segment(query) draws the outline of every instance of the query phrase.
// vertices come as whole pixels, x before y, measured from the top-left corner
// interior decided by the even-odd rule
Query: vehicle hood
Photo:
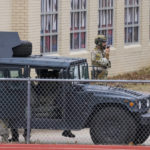
[[[120,96],[123,97],[135,98],[138,99],[143,98],[149,96],[150,96],[150,95],[143,93],[131,90],[129,90],[124,88],[112,87],[107,86],[93,85],[84,85],[84,90],[91,92],[92,92],[96,95],[104,96],[108,96],[113,97],[111,96],[120,97]]]

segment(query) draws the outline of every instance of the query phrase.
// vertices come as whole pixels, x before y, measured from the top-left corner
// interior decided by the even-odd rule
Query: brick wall
[[[141,0],[140,11],[140,40],[138,44],[125,46],[124,41],[124,0],[114,0],[115,3],[114,8],[114,44],[111,49],[111,53],[110,58],[112,63],[112,67],[109,71],[109,75],[115,75],[119,73],[122,73],[139,69],[145,66],[150,66],[150,52],[149,29],[149,0]],[[0,3],[0,30],[2,31],[6,30],[11,31],[18,31],[21,38],[25,40],[30,40],[33,44],[33,54],[40,54],[40,9],[41,3],[40,5],[40,0],[2,0]],[[59,49],[58,53],[52,55],[59,55],[75,57],[84,57],[88,59],[89,64],[91,63],[90,52],[95,47],[94,40],[98,32],[98,0],[88,0],[87,17],[87,46],[86,50],[76,52],[70,51],[70,0],[59,0],[59,12],[58,19],[59,17],[58,32],[59,36],[58,37],[58,49]]]
[[[41,12],[40,4],[41,6],[40,0],[28,0],[28,23],[27,21],[28,27],[28,40],[32,42],[33,44],[33,53],[36,54],[40,54],[40,29],[41,31],[40,24],[41,26],[40,22],[41,24],[40,19],[41,19],[40,16],[40,10]]]
[[[149,25],[147,20],[149,20],[149,15],[145,15],[145,14],[149,14],[149,1],[145,0],[141,2],[140,13],[141,14],[140,19],[141,22],[140,27],[140,41],[138,44],[126,46],[124,43],[124,1],[122,0],[116,0],[118,1],[113,1],[115,2],[114,9],[114,44],[112,48],[111,49],[111,53],[110,58],[112,63],[112,67],[109,71],[109,75],[115,75],[119,73],[122,73],[139,69],[150,64],[150,52],[149,50],[150,46],[149,37],[148,39],[149,33]],[[64,1],[60,1],[59,10],[59,51],[57,55],[61,55],[73,57],[84,57],[88,59],[89,65],[91,64],[91,50],[95,48],[94,40],[98,32],[98,1],[96,1],[88,0],[88,6],[87,10],[88,15],[87,20],[88,24],[87,25],[87,46],[86,50],[75,52],[70,51],[70,0],[66,0]]]
[[[0,1],[0,15],[0,31],[9,31],[18,32],[21,40],[28,40],[32,42],[33,44],[33,53],[36,54],[40,54],[40,0],[4,0]]]
[[[12,5],[12,0],[0,0],[0,31],[11,31],[11,19]]]
[[[147,0],[141,1],[140,10],[140,40],[138,44],[128,45],[128,46],[124,44],[124,1],[122,0],[116,0],[118,1],[113,1],[115,2],[114,9],[114,43],[112,47],[111,46],[111,51],[110,58],[112,63],[112,67],[109,71],[109,75],[111,76],[120,73],[137,70],[141,68],[149,65],[150,67],[150,51],[149,30],[149,15],[145,15],[150,13],[149,12],[149,0]],[[62,24],[58,26],[61,26],[59,36],[59,42],[60,49],[59,54],[61,55],[65,55],[73,57],[84,57],[88,59],[89,65],[91,64],[91,53],[90,55],[91,50],[95,48],[94,40],[98,32],[98,1],[96,1],[88,0],[88,9],[87,7],[88,12],[87,23],[88,21],[87,28],[87,46],[86,50],[84,50],[76,52],[71,52],[69,47],[70,45],[70,37],[69,39],[70,32],[68,24],[70,25],[70,11],[69,0],[65,1],[61,2],[59,15],[60,19],[60,23]],[[63,48],[60,44],[60,43],[64,43],[64,47]]]
[[[28,39],[28,0],[12,0],[12,16],[11,14],[12,18],[12,31],[18,32],[21,39],[26,40]]]
[[[116,0],[115,13],[115,31],[114,38],[115,36],[114,43],[114,48],[112,48],[111,53],[112,68],[110,70],[110,75],[114,75],[120,73],[122,73],[130,71],[137,70],[145,66],[150,66],[150,51],[149,32],[149,0],[145,0],[141,1],[140,12],[140,40],[138,44],[126,46],[125,44],[124,46],[124,7],[123,2],[122,0],[118,0],[117,2]]]

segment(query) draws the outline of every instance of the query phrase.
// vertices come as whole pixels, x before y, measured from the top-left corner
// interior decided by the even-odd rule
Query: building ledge
[[[89,51],[87,50],[78,50],[76,51],[70,51],[69,55],[71,56],[74,55],[78,55],[82,56],[82,53],[84,55],[85,54],[89,54]]]
[[[130,45],[125,45],[124,48],[125,49],[138,48],[140,48],[143,47],[139,44],[134,44]]]
[[[110,51],[115,51],[117,49],[114,47],[110,47]]]

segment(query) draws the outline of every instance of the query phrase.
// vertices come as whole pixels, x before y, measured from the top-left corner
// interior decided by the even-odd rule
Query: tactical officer
[[[19,142],[19,134],[18,129],[11,128],[11,130],[12,138],[8,139],[9,142]],[[27,129],[24,129],[24,130],[23,136],[26,142],[27,139]]]
[[[95,48],[93,52],[92,53],[92,68],[93,66],[92,74],[92,78],[95,79],[107,79],[108,72],[107,69],[111,67],[111,62],[109,60],[109,53],[110,51],[109,46],[106,46],[106,37],[103,35],[98,35],[95,40],[96,47]]]

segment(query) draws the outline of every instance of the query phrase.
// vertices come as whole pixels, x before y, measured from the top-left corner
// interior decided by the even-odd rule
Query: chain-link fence
[[[11,142],[11,141],[23,143],[40,143],[62,144],[60,143],[69,144],[117,144],[122,145],[131,143],[138,144],[143,144],[150,145],[149,137],[150,133],[150,100],[149,89],[150,81],[124,81],[122,80],[118,81],[108,80],[104,81],[90,80],[79,80],[31,79],[0,79],[0,128],[1,142]],[[139,87],[139,91],[140,91],[141,86],[145,86],[146,91],[140,92],[136,92],[132,89]]]

